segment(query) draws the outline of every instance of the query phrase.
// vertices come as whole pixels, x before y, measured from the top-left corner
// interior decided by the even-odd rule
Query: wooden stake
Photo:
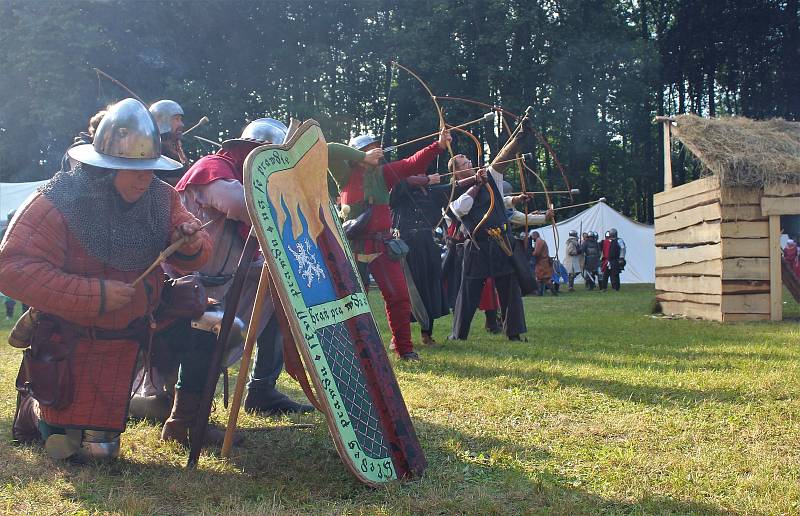
[[[668,120],[663,122],[662,126],[663,128],[664,163],[664,191],[669,191],[672,187],[671,149],[671,121]]]
[[[244,390],[248,375],[254,346],[258,336],[258,329],[261,323],[264,303],[270,296],[270,278],[266,262],[262,269],[257,290],[252,314],[249,325],[239,369],[225,434],[221,452],[221,456],[227,458],[230,454],[233,442],[233,437],[236,427]]]
[[[780,215],[769,215],[769,251],[770,299],[770,320],[774,321],[778,321],[782,320],[782,283],[780,237],[781,233],[780,228]]]

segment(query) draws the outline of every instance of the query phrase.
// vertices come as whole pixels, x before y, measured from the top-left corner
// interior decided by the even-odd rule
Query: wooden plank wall
[[[770,230],[768,218],[763,215],[760,210],[763,193],[761,189],[751,188],[722,188],[721,193],[721,204],[730,208],[734,218],[721,233],[723,258],[730,260],[735,260],[741,267],[735,276],[722,275],[722,286],[723,290],[722,305],[723,321],[736,321],[769,320],[771,311],[770,302]]]
[[[722,209],[719,184],[715,177],[697,180],[654,195],[656,259],[656,298],[660,303],[664,313],[722,321],[722,285],[721,276],[724,265],[722,257],[721,232]]]
[[[767,216],[774,215],[793,215],[800,214],[800,185],[794,184],[781,184],[783,185],[766,186],[764,189],[764,194],[761,200],[761,204],[763,215]]]
[[[721,321],[756,320],[768,319],[770,311],[769,224],[762,211],[760,190],[720,188],[717,178],[709,177],[679,186],[654,196],[656,255],[656,295],[664,312]]]

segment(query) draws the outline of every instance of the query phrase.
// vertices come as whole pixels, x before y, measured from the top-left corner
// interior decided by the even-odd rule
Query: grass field
[[[787,296],[786,322],[724,325],[698,321],[658,319],[650,316],[652,286],[624,286],[621,293],[578,292],[557,297],[526,298],[529,342],[512,344],[484,332],[480,319],[474,322],[472,340],[422,350],[422,363],[396,365],[396,372],[430,464],[423,480],[374,490],[358,484],[345,470],[335,452],[320,414],[274,420],[244,415],[241,421],[248,439],[229,461],[219,460],[216,449],[203,456],[198,471],[184,470],[186,450],[158,442],[159,428],[143,422],[133,423],[123,435],[122,458],[112,465],[80,466],[52,462],[41,449],[9,445],[15,398],[13,383],[21,354],[3,344],[0,357],[0,512],[39,514],[81,514],[101,512],[148,514],[318,513],[439,514],[547,513],[562,514],[627,513],[800,513],[800,375],[798,307]],[[434,337],[443,342],[450,318],[438,321]],[[302,393],[284,374],[280,385],[297,396]],[[311,429],[291,429],[291,422],[314,423]],[[386,334],[385,316],[379,315],[382,331]],[[3,342],[9,324],[0,325]],[[222,421],[226,414],[216,411],[215,420]]]

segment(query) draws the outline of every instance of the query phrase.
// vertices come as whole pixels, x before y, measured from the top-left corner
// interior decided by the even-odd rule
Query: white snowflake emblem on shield
[[[307,287],[310,288],[313,282],[326,278],[324,270],[318,262],[316,256],[311,251],[310,241],[306,238],[303,242],[299,241],[295,243],[296,251],[289,246],[288,249],[294,257],[298,264],[299,273],[306,281]]]

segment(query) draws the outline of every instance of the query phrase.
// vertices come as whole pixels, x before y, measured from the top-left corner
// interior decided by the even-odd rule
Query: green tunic
[[[350,163],[362,162],[367,153],[339,143],[328,143],[329,159],[329,171],[335,182],[340,193],[344,193],[347,198],[347,203],[350,207],[350,211],[347,215],[347,220],[357,218],[364,210],[367,203],[378,205],[389,205],[389,191],[384,178],[382,167],[354,166]],[[363,174],[363,196],[359,199],[353,199],[354,195],[348,191],[348,186],[354,173]]]

